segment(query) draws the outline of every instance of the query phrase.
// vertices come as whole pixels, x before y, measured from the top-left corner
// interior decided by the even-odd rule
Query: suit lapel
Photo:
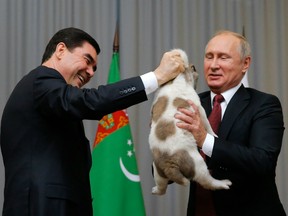
[[[227,107],[222,120],[219,130],[218,135],[224,138],[226,138],[228,135],[233,124],[240,113],[246,108],[249,103],[250,99],[250,96],[243,85],[242,85],[235,94],[232,98]]]
[[[212,110],[211,100],[210,97],[210,92],[206,92],[199,95],[200,96],[201,104],[204,109],[206,113],[207,118],[210,114]]]

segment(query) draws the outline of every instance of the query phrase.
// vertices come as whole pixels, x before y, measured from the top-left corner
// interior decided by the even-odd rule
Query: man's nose
[[[213,58],[213,59],[210,66],[212,70],[215,69],[219,68],[219,65],[218,58],[214,57],[216,58]]]
[[[89,78],[93,77],[95,72],[94,71],[94,70],[92,66],[89,66],[86,71],[87,75],[88,73]]]

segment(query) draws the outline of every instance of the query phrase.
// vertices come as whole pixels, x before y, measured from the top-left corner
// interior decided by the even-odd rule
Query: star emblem
[[[135,151],[132,140],[130,139],[127,140],[127,145],[131,148],[127,151],[127,155],[128,157],[132,157],[133,155],[133,151]]]

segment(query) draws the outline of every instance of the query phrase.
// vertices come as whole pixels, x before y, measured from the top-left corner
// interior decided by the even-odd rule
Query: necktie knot
[[[220,103],[224,101],[224,97],[220,94],[217,94],[214,98],[214,103]]]

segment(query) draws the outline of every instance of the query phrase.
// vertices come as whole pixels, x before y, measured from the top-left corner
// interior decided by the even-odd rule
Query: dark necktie
[[[208,119],[213,130],[215,134],[218,134],[219,124],[220,126],[222,112],[220,103],[224,101],[224,97],[220,94],[217,94],[214,98],[213,107],[212,111],[208,118]]]
[[[212,194],[210,190],[207,190],[203,188],[198,183],[196,186],[196,211],[195,216],[214,216],[216,215],[212,198]],[[213,130],[216,135],[218,133],[219,125],[220,125],[222,112],[220,103],[224,101],[224,97],[220,94],[215,96],[213,101],[213,108],[211,113],[208,118],[208,119]],[[204,154],[205,153],[201,154],[203,156]],[[204,158],[205,160],[205,155]]]

